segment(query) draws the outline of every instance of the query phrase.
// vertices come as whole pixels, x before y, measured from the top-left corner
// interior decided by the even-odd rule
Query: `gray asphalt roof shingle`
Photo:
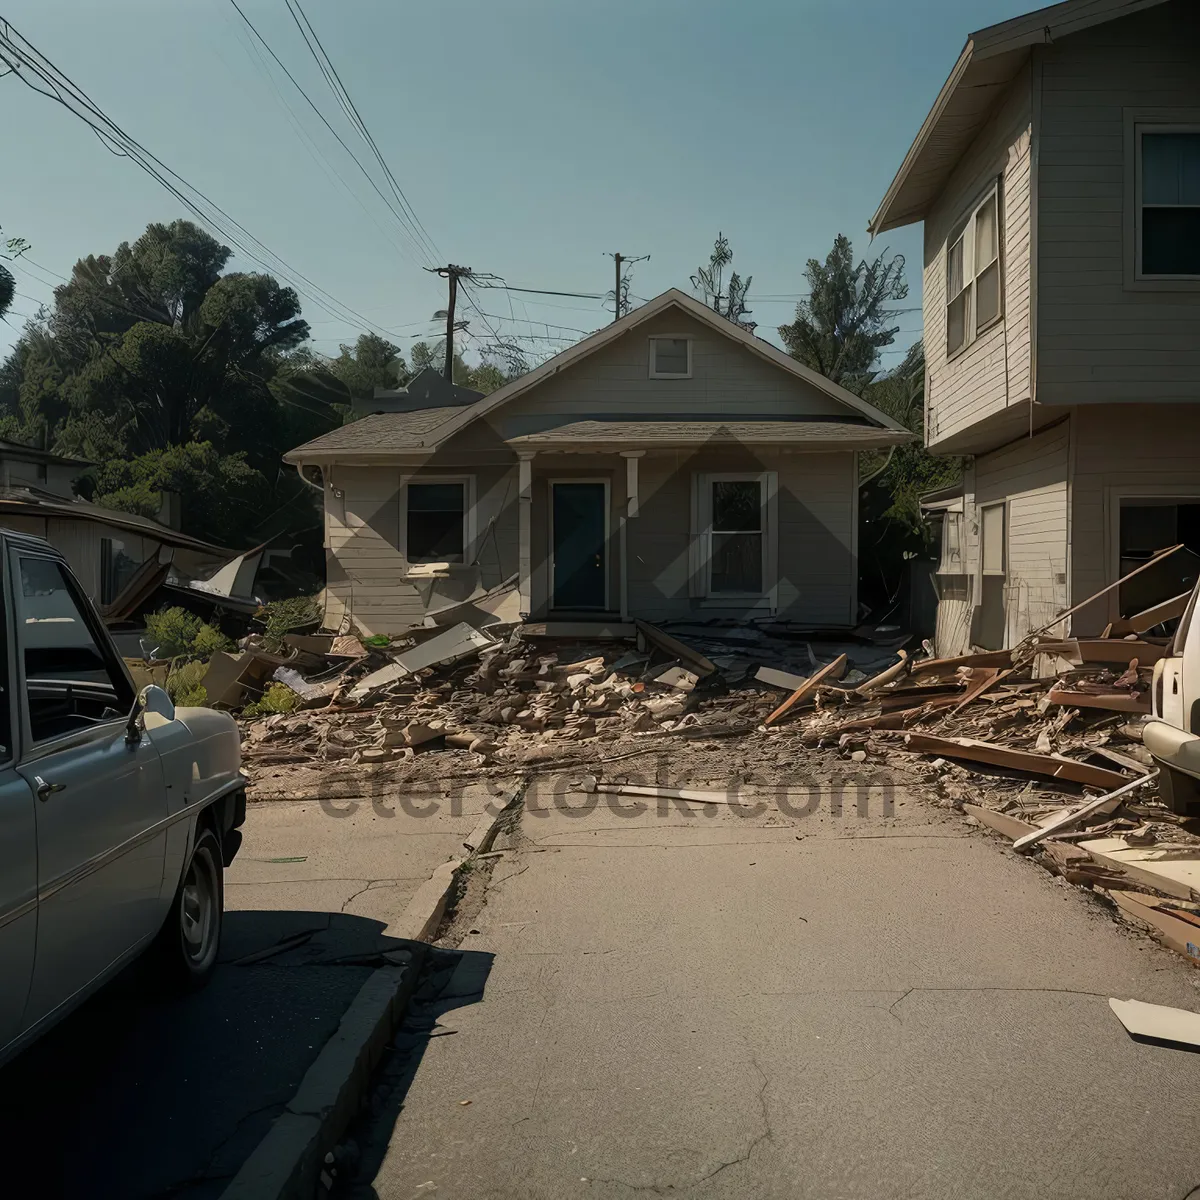
[[[329,432],[297,448],[292,454],[319,451],[365,450],[377,449],[383,451],[421,448],[425,443],[425,436],[453,415],[462,412],[461,406],[450,406],[397,413],[380,413],[367,416]]]
[[[868,425],[831,421],[679,421],[611,421],[585,420],[510,439],[513,445],[556,444],[566,442],[583,442],[594,443],[634,441],[652,444],[691,444],[715,441],[761,444],[793,444],[832,442],[846,443],[893,444],[909,440],[912,435]]]

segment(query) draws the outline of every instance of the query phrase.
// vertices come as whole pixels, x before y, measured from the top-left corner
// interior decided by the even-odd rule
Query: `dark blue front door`
[[[552,483],[552,607],[559,609],[605,609],[607,558],[606,533],[606,489],[603,482]]]

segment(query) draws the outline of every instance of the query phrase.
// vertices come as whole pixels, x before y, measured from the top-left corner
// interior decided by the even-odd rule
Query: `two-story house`
[[[324,494],[327,577],[325,623],[374,633],[399,633],[450,607],[509,589],[520,617],[585,621],[777,618],[817,627],[857,623],[858,451],[904,443],[912,435],[882,412],[682,292],[670,290],[486,397],[415,381],[402,393],[378,394],[381,410],[319,437],[284,456]]]
[[[924,221],[924,332],[926,355],[926,443],[933,453],[966,457],[962,494],[932,498],[931,507],[944,515],[938,651],[1009,645],[1114,581],[1157,549],[1181,542],[1200,553],[1200,6],[1192,0],[1072,0],[972,33],[869,225],[872,234]],[[1173,581],[1161,577],[1124,585],[1089,605],[1072,620],[1075,633],[1095,633]],[[1173,567],[1178,592],[1194,577],[1196,560],[1182,553]]]

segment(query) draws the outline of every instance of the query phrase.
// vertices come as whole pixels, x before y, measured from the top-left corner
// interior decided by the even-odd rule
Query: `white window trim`
[[[398,547],[406,572],[410,566],[417,567],[428,565],[409,561],[407,541],[408,501],[408,488],[410,484],[427,484],[458,483],[464,485],[463,544],[463,563],[449,563],[450,571],[466,569],[473,564],[475,557],[476,523],[476,479],[474,475],[454,474],[417,474],[402,478],[400,493],[399,512]]]
[[[1143,213],[1146,206],[1142,199],[1142,184],[1143,138],[1147,134],[1200,133],[1200,123],[1162,123],[1134,122],[1134,183],[1133,187],[1134,253],[1134,279],[1139,282],[1156,283],[1171,282],[1200,284],[1200,274],[1147,274],[1142,270],[1143,252]],[[1197,207],[1193,206],[1170,206],[1156,205],[1150,207]]]
[[[756,472],[713,472],[699,473],[693,476],[693,533],[691,539],[694,577],[698,579],[700,601],[703,606],[740,608],[748,606],[765,607],[773,614],[778,608],[778,473],[774,471]],[[762,487],[764,522],[762,541],[762,570],[763,588],[761,592],[736,593],[726,592],[714,593],[711,588],[712,536],[712,484],[717,482],[756,482]]]
[[[611,611],[612,542],[611,479],[606,476],[568,476],[564,477],[553,477],[547,480],[548,493],[547,518],[548,539],[547,556],[548,569],[547,588],[547,609],[552,612],[602,612],[607,613]],[[554,588],[555,571],[554,566],[554,499],[553,490],[556,485],[589,484],[601,483],[604,488],[604,603],[602,609],[590,608],[560,608],[555,605]]]
[[[675,334],[663,333],[649,337],[649,377],[653,379],[688,379],[692,378],[693,362],[693,345],[692,338],[686,334]],[[684,341],[687,347],[687,368],[685,373],[669,372],[661,372],[657,370],[657,362],[656,343],[661,340]]]
[[[947,361],[952,361],[967,351],[982,334],[1000,325],[1005,318],[1004,212],[1001,179],[997,178],[973,202],[966,217],[956,224],[946,242],[943,265],[945,288],[943,311]],[[979,325],[977,321],[977,273],[975,269],[975,225],[979,213],[994,197],[996,204],[996,220],[998,283],[998,311],[986,324]],[[953,350],[949,350],[949,310],[952,300],[958,298],[949,296],[949,261],[951,248],[961,239],[963,243],[963,264],[964,292],[968,293],[968,311],[965,323],[965,337],[962,345]]]

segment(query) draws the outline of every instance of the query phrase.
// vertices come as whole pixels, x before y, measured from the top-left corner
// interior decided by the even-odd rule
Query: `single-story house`
[[[326,563],[325,625],[383,635],[411,628],[436,611],[512,583],[522,619],[649,620],[774,617],[814,627],[852,626],[857,620],[858,453],[907,442],[911,434],[887,415],[674,288],[485,397],[450,396],[448,403],[366,416],[290,451],[284,458],[324,494]]]

